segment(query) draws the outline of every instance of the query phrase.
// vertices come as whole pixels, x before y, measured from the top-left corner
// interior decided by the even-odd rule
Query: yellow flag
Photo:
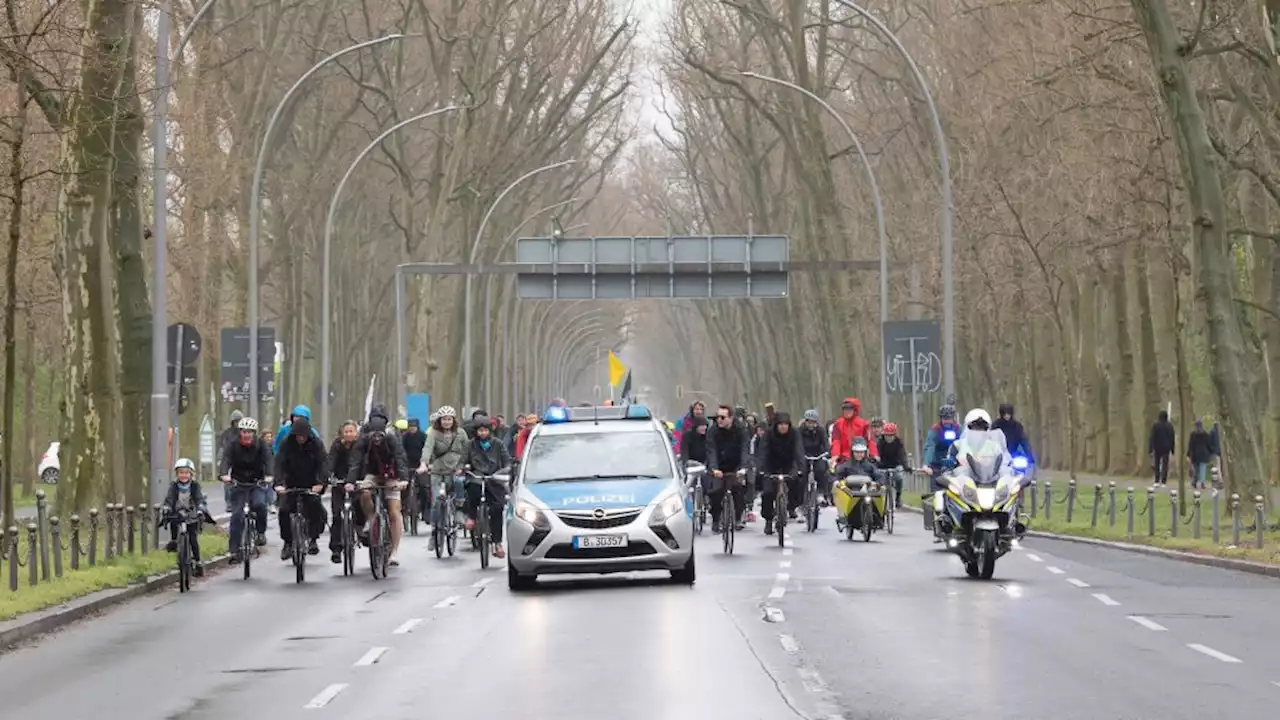
[[[616,355],[611,350],[608,354],[609,376],[609,385],[616,386],[620,384],[627,372],[627,368]]]

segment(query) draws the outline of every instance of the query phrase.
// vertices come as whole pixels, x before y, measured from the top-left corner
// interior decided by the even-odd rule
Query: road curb
[[[1280,566],[1240,559],[1206,555],[1153,546],[1033,530],[1028,530],[1026,536],[1090,545],[1186,562],[1206,566],[1243,572],[1276,578],[1280,578]],[[909,505],[904,505],[904,509],[923,516],[923,510]]]
[[[160,575],[154,575],[123,588],[107,588],[58,606],[21,615],[11,620],[0,622],[0,654],[18,644],[61,628],[104,610],[150,593],[175,583],[178,577],[177,568]],[[202,561],[207,568],[228,558],[228,553]]]

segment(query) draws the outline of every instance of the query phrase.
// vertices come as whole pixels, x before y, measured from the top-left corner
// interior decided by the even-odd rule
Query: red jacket
[[[851,404],[855,407],[853,417],[847,419],[842,415],[836,419],[832,429],[831,446],[831,456],[837,460],[845,460],[851,457],[851,442],[856,437],[861,437],[867,440],[869,451],[869,457],[878,458],[878,448],[871,438],[870,425],[868,421],[860,416],[861,404],[857,398],[850,397],[844,399],[842,404]]]

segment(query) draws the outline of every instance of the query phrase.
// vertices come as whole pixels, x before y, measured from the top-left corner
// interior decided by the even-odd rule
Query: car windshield
[[[600,480],[672,477],[672,466],[668,457],[669,446],[659,432],[586,432],[569,434],[539,436],[528,448],[523,481],[530,484],[579,480]]]

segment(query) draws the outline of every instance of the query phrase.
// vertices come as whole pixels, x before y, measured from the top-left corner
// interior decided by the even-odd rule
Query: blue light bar
[[[651,419],[652,417],[651,413],[647,406],[641,405],[630,405],[626,407],[626,419]]]
[[[555,406],[550,406],[544,413],[542,419],[542,423],[561,423],[569,421],[569,413],[566,407]]]

